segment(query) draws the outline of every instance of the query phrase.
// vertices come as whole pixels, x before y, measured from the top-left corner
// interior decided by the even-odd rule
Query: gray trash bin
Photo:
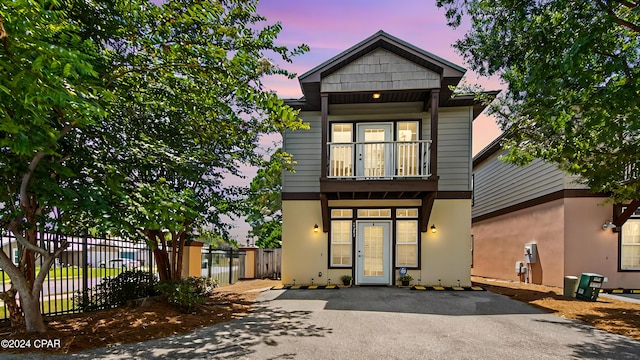
[[[575,298],[576,296],[576,292],[578,288],[579,280],[578,282],[578,277],[574,276],[565,276],[564,279],[563,297],[568,297]]]

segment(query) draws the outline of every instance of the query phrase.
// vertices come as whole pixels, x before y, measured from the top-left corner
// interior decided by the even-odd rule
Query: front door
[[[375,284],[391,285],[390,256],[390,230],[391,226],[389,221],[359,221],[357,227],[357,251],[356,266],[357,270],[356,277],[356,284]]]
[[[358,124],[357,153],[357,176],[367,178],[387,177],[393,175],[392,164],[392,150],[391,146],[392,136],[392,123],[371,123],[369,124]]]

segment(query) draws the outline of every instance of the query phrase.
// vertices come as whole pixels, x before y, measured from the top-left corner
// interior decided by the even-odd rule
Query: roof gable
[[[325,77],[347,65],[359,58],[378,48],[382,48],[397,55],[440,74],[445,77],[461,77],[467,71],[464,68],[408,43],[381,30],[368,38],[319,65],[299,77],[300,83],[313,82],[319,82],[321,78]]]

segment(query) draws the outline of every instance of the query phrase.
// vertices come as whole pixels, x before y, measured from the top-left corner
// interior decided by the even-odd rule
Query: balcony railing
[[[623,182],[628,182],[636,179],[640,177],[640,167],[638,163],[633,163],[635,164],[630,164],[625,167],[624,170],[623,178]]]
[[[373,180],[382,179],[411,178],[425,178],[431,175],[429,159],[430,161],[431,140],[415,141],[375,142],[327,143],[329,157],[327,178],[359,179]]]

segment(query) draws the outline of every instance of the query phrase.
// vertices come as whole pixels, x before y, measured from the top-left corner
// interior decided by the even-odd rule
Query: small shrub
[[[168,281],[160,283],[156,286],[156,290],[161,294],[166,297],[169,303],[178,306],[183,312],[191,312],[194,307],[199,303],[204,302],[204,297],[211,295],[215,287],[217,287],[215,280],[202,277],[189,277],[174,281]]]
[[[94,287],[87,290],[86,296],[80,291],[76,292],[74,299],[74,305],[82,311],[92,311],[120,306],[131,300],[152,296],[157,294],[153,287],[157,284],[157,278],[148,272],[138,270],[136,271],[125,271],[113,278],[108,277]]]

